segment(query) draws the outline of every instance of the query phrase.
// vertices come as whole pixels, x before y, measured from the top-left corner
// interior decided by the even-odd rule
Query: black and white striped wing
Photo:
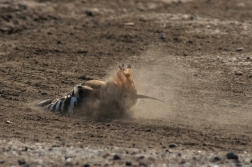
[[[61,114],[65,114],[67,113],[71,115],[73,114],[75,109],[82,105],[80,104],[84,102],[84,99],[86,99],[90,97],[93,90],[92,88],[87,86],[78,85],[74,87],[73,90],[66,95],[62,98],[54,100],[54,101],[47,105],[45,107],[46,110],[49,110],[53,112],[60,112]]]

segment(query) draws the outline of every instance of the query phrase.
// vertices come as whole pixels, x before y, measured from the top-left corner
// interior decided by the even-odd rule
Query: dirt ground
[[[173,0],[84,0],[80,1],[64,0],[0,0],[0,133],[0,139],[4,141],[16,141],[33,145],[41,143],[63,147],[86,148],[84,147],[100,148],[115,147],[121,150],[129,149],[170,151],[169,144],[176,143],[176,150],[197,150],[216,153],[232,151],[239,153],[252,153],[252,114],[251,109],[252,85],[252,0]],[[139,93],[161,99],[165,102],[146,99],[141,99],[133,109],[131,117],[102,122],[89,118],[67,118],[34,106],[43,99],[58,97],[71,90],[73,86],[89,79],[105,79],[113,73],[121,63],[128,63],[132,65],[135,83]],[[6,166],[17,165],[25,165],[13,158],[7,158],[0,152],[0,163]],[[94,164],[89,160],[69,164],[75,167],[89,162],[91,166],[103,166],[103,162]],[[152,161],[147,161],[134,166],[151,166]],[[61,166],[56,159],[49,166]],[[1,142],[0,149],[4,152],[6,144]],[[174,158],[175,165],[181,163]],[[162,162],[167,162],[164,157]]]

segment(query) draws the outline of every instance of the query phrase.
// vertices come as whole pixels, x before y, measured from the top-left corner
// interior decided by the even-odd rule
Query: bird
[[[95,107],[96,110],[103,109],[112,109],[119,111],[117,112],[130,110],[137,102],[137,100],[141,98],[145,98],[162,101],[162,100],[144,95],[137,94],[137,90],[133,81],[132,70],[131,65],[129,65],[125,68],[124,64],[121,65],[119,65],[119,69],[117,70],[112,78],[106,81],[98,80],[89,80],[75,86],[72,90],[62,97],[54,100],[48,99],[42,101],[36,104],[38,106],[44,107],[44,109],[54,112],[58,112],[64,115],[72,116],[76,111],[80,111],[94,109],[94,107],[92,108],[93,103],[99,105]]]

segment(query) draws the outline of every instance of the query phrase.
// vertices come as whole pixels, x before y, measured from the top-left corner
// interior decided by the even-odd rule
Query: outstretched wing
[[[55,112],[59,112],[62,114],[63,114],[67,113],[71,115],[78,106],[80,106],[84,99],[88,98],[93,91],[93,90],[91,87],[87,86],[77,85],[66,95],[59,99],[57,99],[53,101],[49,99],[47,100],[45,100],[37,104],[37,106],[44,106],[45,109],[48,110]]]

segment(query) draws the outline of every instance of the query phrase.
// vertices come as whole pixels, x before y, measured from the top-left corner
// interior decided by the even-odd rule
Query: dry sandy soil
[[[0,166],[147,166],[251,166],[252,136],[252,91],[251,87],[252,77],[252,0],[246,0],[173,0],[75,0],[0,0],[0,139]],[[42,100],[61,96],[69,91],[75,85],[89,79],[105,79],[116,71],[118,64],[128,63],[132,65],[135,83],[139,93],[161,99],[165,102],[146,99],[141,99],[133,109],[130,118],[113,119],[109,118],[105,121],[98,121],[92,118],[69,118],[35,107],[36,103]],[[239,160],[227,160],[226,155],[230,150],[238,154]]]

